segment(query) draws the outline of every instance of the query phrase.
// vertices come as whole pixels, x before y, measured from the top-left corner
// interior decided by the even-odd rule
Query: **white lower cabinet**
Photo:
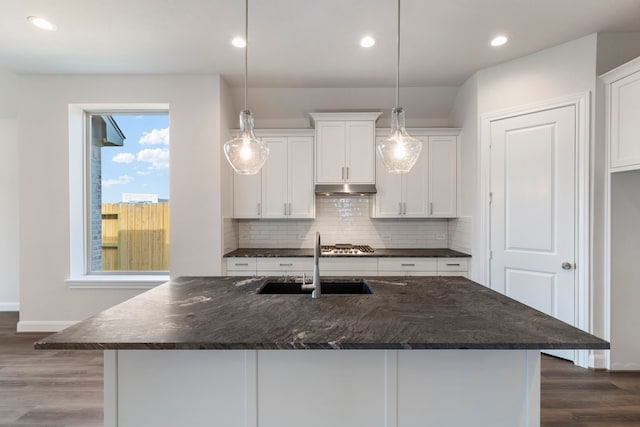
[[[320,273],[323,276],[378,276],[378,257],[364,258],[332,257],[321,257],[319,261]]]
[[[226,268],[228,276],[256,276],[256,257],[232,257],[226,259]]]
[[[320,257],[319,262],[321,276],[459,276],[468,277],[469,258],[403,257]],[[313,257],[230,257],[226,262],[228,276],[278,276],[282,275],[295,276],[301,276],[305,274],[311,278],[313,271]]]
[[[257,259],[257,276],[277,276],[281,275],[298,276],[305,274],[311,278],[313,271],[313,259],[306,257],[266,257]]]
[[[433,276],[437,275],[437,263],[436,258],[392,258],[378,258],[378,272],[380,276]]]

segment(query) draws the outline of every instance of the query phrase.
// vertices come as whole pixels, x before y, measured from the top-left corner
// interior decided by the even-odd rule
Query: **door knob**
[[[565,270],[568,270],[575,269],[575,264],[568,262],[564,262],[561,264],[561,268]]]

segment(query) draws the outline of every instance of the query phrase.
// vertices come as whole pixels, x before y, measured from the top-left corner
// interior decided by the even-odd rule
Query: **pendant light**
[[[224,154],[236,173],[244,175],[250,175],[258,173],[265,163],[269,153],[269,149],[266,144],[255,136],[254,129],[254,121],[252,113],[247,107],[247,71],[248,45],[248,0],[245,0],[245,39],[246,43],[245,50],[244,99],[244,108],[240,113],[239,117],[240,127],[240,135],[224,143]]]
[[[405,173],[409,172],[416,162],[421,152],[422,144],[420,140],[411,137],[407,132],[405,128],[405,114],[403,108],[399,106],[399,84],[400,62],[400,0],[397,0],[397,59],[396,92],[396,103],[391,112],[391,129],[389,137],[381,141],[377,146],[377,152],[389,173]]]

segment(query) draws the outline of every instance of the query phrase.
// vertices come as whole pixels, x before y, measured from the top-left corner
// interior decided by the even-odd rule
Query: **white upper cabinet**
[[[428,217],[428,159],[427,138],[424,138],[422,150],[417,162],[409,173],[401,174],[389,173],[379,156],[376,156],[376,186],[377,192],[375,196],[373,216],[379,218],[423,218]],[[386,137],[377,137],[378,142]]]
[[[457,216],[458,136],[459,129],[410,129],[408,133],[424,142],[419,159],[409,173],[403,174],[392,174],[388,172],[380,159],[376,156],[376,184],[377,192],[372,202],[371,216],[378,218],[427,218],[434,217],[449,218]],[[376,139],[381,139],[386,137],[380,136]],[[386,131],[380,130],[381,135]]]
[[[315,218],[313,143],[313,136],[305,136],[312,131],[278,130],[259,130],[255,133],[268,145],[270,152],[266,163],[258,174],[246,176],[234,174],[234,218]]]
[[[429,217],[441,217],[448,218],[457,216],[457,160],[457,136],[430,136],[428,145],[429,159]]]
[[[311,115],[315,122],[316,134],[316,183],[325,184],[339,184],[346,183],[375,184],[375,122],[381,113],[312,113]]]
[[[270,138],[262,138],[269,148],[269,155],[265,164],[262,169],[262,218],[283,218],[287,216],[288,202],[287,186],[288,182],[287,157],[287,137],[272,137]]]
[[[610,165],[612,171],[640,169],[640,58],[635,59],[603,75],[602,78],[606,84],[607,92],[607,122]]]
[[[233,218],[252,219],[261,217],[261,173],[250,175],[241,175],[233,172],[233,187],[234,191],[233,206]]]

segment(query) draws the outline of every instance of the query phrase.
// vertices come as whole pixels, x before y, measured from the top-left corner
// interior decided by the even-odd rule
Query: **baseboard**
[[[589,368],[600,370],[604,370],[607,369],[607,359],[604,351],[592,350],[589,356]]]
[[[6,303],[0,303],[0,312],[11,311],[19,311],[19,303],[17,302],[8,302]]]
[[[19,321],[17,325],[17,333],[30,332],[58,332],[79,322],[80,321]]]

